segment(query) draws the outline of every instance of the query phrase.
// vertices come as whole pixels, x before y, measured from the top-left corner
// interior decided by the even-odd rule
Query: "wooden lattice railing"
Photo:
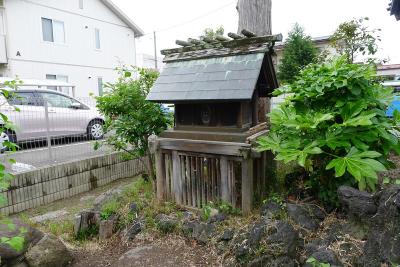
[[[235,207],[240,207],[241,203],[240,195],[241,185],[241,165],[240,158],[230,157],[216,155],[193,153],[187,153],[172,151],[163,151],[162,155],[163,169],[164,174],[163,177],[164,190],[163,194],[166,199],[175,201],[180,204],[200,208],[211,201],[216,202],[222,201],[230,204]],[[173,176],[174,171],[178,174]]]

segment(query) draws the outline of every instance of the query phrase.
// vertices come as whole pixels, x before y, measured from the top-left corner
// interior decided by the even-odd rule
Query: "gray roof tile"
[[[256,85],[264,57],[264,53],[255,53],[253,54],[239,55],[182,61],[168,63],[148,95],[147,100],[167,103],[185,101],[230,100],[250,100]]]

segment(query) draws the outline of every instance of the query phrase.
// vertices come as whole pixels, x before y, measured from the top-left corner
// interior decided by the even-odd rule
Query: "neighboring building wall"
[[[76,96],[86,97],[91,93],[98,95],[99,91],[98,81],[106,82],[114,81],[117,76],[115,68],[121,64],[135,65],[135,39],[134,32],[99,0],[83,0],[83,9],[80,9],[79,0],[60,1],[56,0],[6,0],[5,5],[7,37],[7,47],[9,62],[6,69],[0,70],[0,74],[13,77],[17,75],[21,78],[46,79],[46,74],[68,76],[68,81],[76,86]],[[65,43],[43,42],[42,25],[42,17],[58,21],[64,22]],[[95,28],[100,31],[100,49],[96,49]]]
[[[378,66],[378,75],[381,76],[386,76],[390,80],[394,79],[396,77],[400,77],[400,64],[392,64],[390,65],[384,65]]]
[[[335,49],[331,46],[330,45],[330,39],[329,41],[330,36],[323,36],[325,37],[320,37],[312,38],[314,44],[319,51],[322,52],[326,51],[327,54],[332,55],[336,55],[337,53]],[[282,43],[277,43],[275,46],[274,50],[276,54],[274,58],[274,62],[277,67],[281,62],[283,55],[284,45],[283,41]]]

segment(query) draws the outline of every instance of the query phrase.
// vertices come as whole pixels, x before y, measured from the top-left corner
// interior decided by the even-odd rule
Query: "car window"
[[[8,99],[8,103],[12,105],[16,105],[33,106],[37,106],[38,104],[38,102],[33,93],[34,92],[13,92]]]
[[[70,108],[75,101],[72,99],[62,95],[50,93],[41,93],[41,96],[42,94],[44,100],[47,101],[49,107],[68,108]]]

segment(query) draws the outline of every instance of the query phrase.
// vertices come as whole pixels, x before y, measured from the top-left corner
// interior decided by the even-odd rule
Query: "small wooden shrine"
[[[275,42],[282,39],[282,35],[258,36],[244,29],[241,35],[229,33],[230,38],[218,36],[214,39],[205,38],[201,40],[191,39],[175,42],[182,47],[162,51],[166,65],[163,71],[148,95],[147,100],[162,103],[171,103],[175,104],[174,127],[164,132],[152,142],[152,149],[155,154],[157,182],[157,195],[160,200],[174,201],[179,204],[199,208],[210,201],[228,203],[235,207],[241,208],[245,214],[251,210],[253,201],[264,197],[267,183],[268,155],[255,150],[254,143],[256,138],[268,132],[262,103],[278,85],[271,56]]]

